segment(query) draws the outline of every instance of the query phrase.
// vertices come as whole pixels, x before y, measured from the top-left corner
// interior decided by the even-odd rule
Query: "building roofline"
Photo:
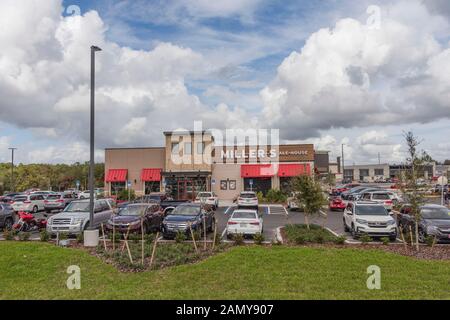
[[[163,146],[159,147],[124,147],[110,148],[106,148],[103,150],[128,150],[145,149],[165,149],[165,147]]]

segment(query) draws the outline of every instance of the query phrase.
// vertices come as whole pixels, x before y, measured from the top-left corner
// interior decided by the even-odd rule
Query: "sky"
[[[192,129],[195,121],[202,121],[204,128],[243,128],[278,129],[283,143],[314,143],[317,149],[329,151],[334,161],[344,143],[346,163],[364,164],[377,163],[399,163],[405,160],[404,132],[412,130],[421,142],[421,147],[437,160],[450,159],[450,2],[446,0],[359,0],[298,1],[240,0],[217,1],[199,0],[173,0],[159,1],[129,0],[114,1],[110,0],[1,0],[0,5],[0,157],[0,162],[10,161],[9,147],[17,147],[16,160],[23,163],[70,163],[89,160],[89,47],[94,44],[104,49],[97,56],[96,125],[96,161],[102,161],[106,147],[162,146],[163,132],[180,128]]]

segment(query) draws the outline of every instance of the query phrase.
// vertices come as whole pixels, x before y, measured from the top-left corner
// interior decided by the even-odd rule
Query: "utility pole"
[[[11,187],[11,192],[13,192],[15,191],[14,180],[14,153],[17,148],[12,148],[12,147],[8,149],[11,150]]]

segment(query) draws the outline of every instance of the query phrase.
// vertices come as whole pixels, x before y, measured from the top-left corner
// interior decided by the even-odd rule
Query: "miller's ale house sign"
[[[273,148],[269,147],[265,148],[251,147],[218,147],[216,150],[216,156],[218,156],[224,160],[253,159],[263,159],[271,161],[289,162],[302,161],[314,161],[314,148],[312,144],[310,145],[280,145],[279,148]]]

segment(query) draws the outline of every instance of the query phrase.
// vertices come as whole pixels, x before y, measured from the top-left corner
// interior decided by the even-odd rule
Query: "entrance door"
[[[192,180],[181,180],[179,181],[178,182],[178,199],[181,200],[194,200],[195,198],[195,192],[194,185]]]

